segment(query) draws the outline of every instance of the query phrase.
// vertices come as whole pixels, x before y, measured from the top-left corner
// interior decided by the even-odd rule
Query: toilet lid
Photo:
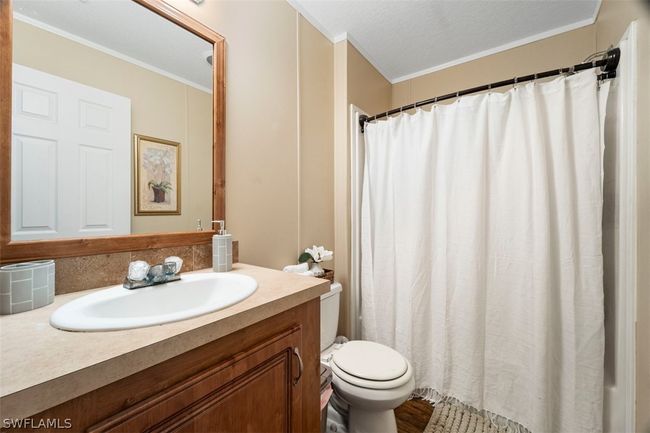
[[[334,353],[332,361],[339,369],[352,376],[371,381],[391,381],[404,375],[407,370],[407,363],[404,357],[396,351],[386,346],[376,343],[368,341],[350,341],[342,346],[339,350]]]

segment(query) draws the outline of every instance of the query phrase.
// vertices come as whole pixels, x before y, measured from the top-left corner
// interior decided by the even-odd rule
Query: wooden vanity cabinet
[[[175,432],[291,432],[301,431],[301,418],[302,388],[300,367],[294,368],[294,361],[301,345],[301,326],[286,331],[169,388],[89,428],[88,433]]]
[[[236,433],[319,432],[319,327],[320,304],[316,299],[227,336],[53,408],[32,418],[71,419],[71,431],[98,433],[173,432],[196,433],[229,432]]]

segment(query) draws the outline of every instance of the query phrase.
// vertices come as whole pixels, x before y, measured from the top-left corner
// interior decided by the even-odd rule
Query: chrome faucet
[[[171,261],[166,261],[163,263],[152,266],[143,261],[136,261],[129,264],[129,272],[123,284],[124,288],[131,290],[165,283],[180,280],[180,273],[177,273],[177,262]]]

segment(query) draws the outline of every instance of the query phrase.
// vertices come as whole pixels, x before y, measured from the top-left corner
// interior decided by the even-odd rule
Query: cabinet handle
[[[303,361],[300,354],[298,347],[294,347],[293,352],[293,354],[297,357],[299,364],[299,372],[298,376],[294,379],[293,380],[293,384],[296,385],[300,380],[302,376],[304,367]]]

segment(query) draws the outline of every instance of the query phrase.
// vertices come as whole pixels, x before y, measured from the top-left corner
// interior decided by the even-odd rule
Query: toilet
[[[412,367],[407,359],[391,348],[374,342],[357,340],[348,342],[342,337],[336,337],[340,302],[341,284],[334,282],[329,291],[321,296],[321,362],[326,363],[332,369],[334,394],[332,405],[338,412],[347,412],[349,433],[397,433],[394,409],[407,400],[415,387]]]

